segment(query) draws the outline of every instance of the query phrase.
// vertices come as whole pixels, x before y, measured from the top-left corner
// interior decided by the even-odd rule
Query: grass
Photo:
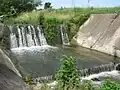
[[[119,13],[120,11],[120,7],[105,7],[103,8],[73,8],[75,9],[71,8],[59,9],[56,10],[56,13],[66,13],[66,14],[74,12],[76,13],[83,14],[106,14],[115,13]]]
[[[67,21],[74,17],[74,15],[87,14],[104,14],[119,13],[120,11],[120,7],[112,7],[110,8],[106,7],[104,8],[66,8],[47,10],[40,11],[36,11],[26,12],[22,13],[15,18],[7,18],[7,20],[5,20],[6,25],[7,24],[20,23],[27,23],[34,24],[38,24],[38,18],[40,13],[44,13],[45,19],[52,18],[56,18],[58,20],[63,21]]]
[[[73,15],[67,14],[63,14],[65,13],[60,14],[55,12],[49,12],[43,11],[45,12],[39,11],[34,11],[30,12],[26,12],[22,13],[15,18],[9,18],[4,22],[7,24],[12,24],[16,23],[14,24],[18,23],[16,24],[22,23],[22,24],[26,23],[33,24],[38,24],[39,23],[38,19],[40,14],[43,13],[44,13],[44,16],[46,20],[50,18],[56,18],[58,20],[62,21],[69,20],[72,16],[73,18],[74,13]],[[11,20],[12,22],[13,23],[10,22]]]

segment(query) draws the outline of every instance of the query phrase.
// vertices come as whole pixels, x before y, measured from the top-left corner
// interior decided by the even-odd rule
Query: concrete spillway
[[[113,55],[120,57],[120,15],[114,14],[95,14],[91,15],[89,19],[81,26],[77,34],[76,35],[73,39],[73,41],[75,41],[77,45],[78,45],[88,48],[103,52],[108,54]]]

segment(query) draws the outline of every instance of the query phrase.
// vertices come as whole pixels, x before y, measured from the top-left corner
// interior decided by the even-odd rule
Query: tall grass
[[[88,14],[108,14],[119,13],[120,11],[120,7],[112,7],[114,8],[110,7],[112,8],[104,7],[106,8],[69,8],[57,9],[49,10],[37,11],[25,12],[20,14],[15,18],[7,18],[5,21],[6,24],[20,23],[24,23],[22,24],[27,23],[34,24],[38,24],[38,18],[40,13],[44,13],[45,19],[50,18],[56,18],[57,20],[64,21],[69,20],[73,17],[75,16],[73,15]]]
[[[44,13],[44,16],[46,20],[52,18],[56,18],[57,20],[64,21],[68,20],[75,15],[73,14],[69,15],[71,14],[66,14],[62,13],[62,14],[54,12],[49,12],[43,11],[45,12],[39,11],[33,11],[31,12],[26,12],[22,13],[15,18],[8,18],[5,20],[5,24],[15,24],[13,23],[18,24],[22,24],[20,23],[24,24],[28,23],[27,24],[29,23],[30,24],[38,24],[39,23],[38,19],[40,14],[43,13]]]

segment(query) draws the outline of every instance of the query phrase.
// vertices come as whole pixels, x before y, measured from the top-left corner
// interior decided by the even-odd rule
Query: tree
[[[40,0],[34,0],[35,7],[36,6],[42,5],[42,1]]]
[[[45,9],[51,8],[51,3],[50,2],[46,2],[44,6],[44,10]]]
[[[33,0],[0,0],[0,14],[7,14],[11,12],[11,7],[13,7],[19,14],[21,12],[33,10],[36,6],[37,4],[38,6],[38,2],[36,2]],[[39,4],[42,2],[39,0]]]

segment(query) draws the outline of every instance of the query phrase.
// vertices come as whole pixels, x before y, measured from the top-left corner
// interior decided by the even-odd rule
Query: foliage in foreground
[[[79,76],[80,76],[78,71],[75,65],[76,64],[76,60],[72,57],[63,56],[60,61],[61,61],[61,66],[56,75],[56,79],[58,83],[58,85],[60,88],[64,88],[65,87],[69,89],[70,88],[77,88],[78,87],[80,83],[80,79]]]
[[[120,90],[120,84],[117,83],[113,81],[109,80],[105,80],[102,85],[98,90]]]
[[[59,83],[55,86],[47,86],[47,84],[42,84],[38,87],[36,86],[32,87],[31,86],[32,90],[34,90],[33,88],[37,87],[37,90],[120,90],[120,84],[114,81],[110,80],[106,80],[103,82],[102,82],[101,86],[97,87],[94,86],[91,81],[85,82],[81,82],[80,79],[79,73],[76,67],[76,60],[72,57],[63,56],[60,61],[61,61],[61,66],[59,70],[57,72],[55,76],[56,76],[56,81]],[[32,84],[31,80],[33,80],[29,77],[25,77],[25,79],[24,79],[26,83],[30,85]]]
[[[85,83],[81,82],[80,80],[80,76],[78,71],[76,67],[76,60],[72,57],[63,56],[61,59],[61,66],[59,70],[58,70],[56,75],[56,79],[58,83],[57,87],[59,87],[56,89],[61,90],[120,90],[120,84],[119,84],[114,81],[110,80],[106,80],[102,83],[101,87],[96,88],[93,86],[91,81],[89,81]]]

